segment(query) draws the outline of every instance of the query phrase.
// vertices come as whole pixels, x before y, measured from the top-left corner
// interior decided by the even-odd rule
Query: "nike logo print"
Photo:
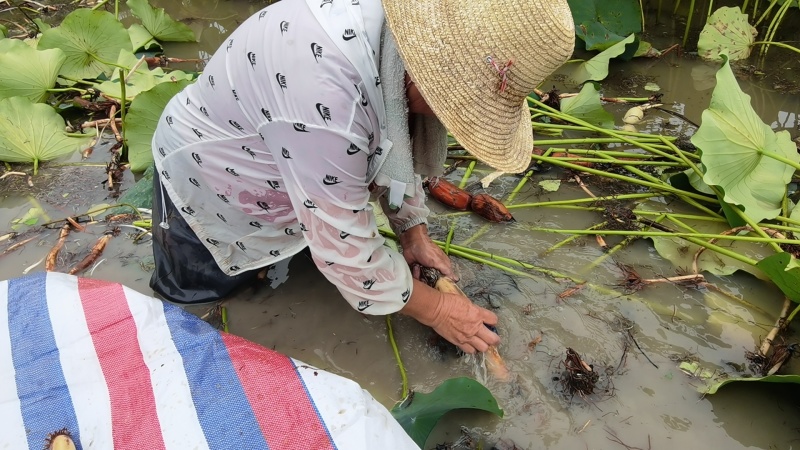
[[[254,52],[248,52],[247,55],[247,57],[251,65],[251,69],[252,67],[254,70],[256,63],[256,56]]]
[[[368,280],[363,282],[363,288],[366,290],[370,290],[373,285],[375,284],[376,280]]]
[[[170,178],[170,176],[167,170],[162,170],[161,174],[165,180],[169,180]]]
[[[269,206],[266,202],[262,201],[257,201],[256,204],[265,211],[267,211],[269,210]]]
[[[199,154],[193,152],[192,155],[192,157],[197,164],[202,167],[202,160]]]
[[[272,189],[276,190],[280,189],[280,185],[279,182],[275,181],[267,181],[267,183]]]
[[[195,186],[198,187],[200,187],[200,183],[194,178],[189,178],[189,182]]]
[[[353,29],[346,29],[343,34],[342,38],[346,41],[352,40],[352,39],[356,38],[356,34]]]
[[[293,236],[296,234],[294,230],[290,228],[285,228],[285,230],[284,230],[286,235]]]
[[[223,215],[219,213],[217,213],[216,216],[221,220],[226,223],[227,223],[227,221]]]
[[[282,152],[281,153],[283,158],[288,159],[292,159],[290,153],[286,148],[282,148]]]
[[[323,184],[328,185],[335,185],[340,183],[343,182],[337,178],[339,177],[328,175],[327,174],[323,180]]]
[[[340,237],[341,239],[345,239],[350,236],[350,234],[343,231],[340,232]]]
[[[206,241],[210,244],[216,247],[217,246],[219,245],[219,241],[209,238],[207,238]]]
[[[237,122],[233,120],[229,120],[229,124],[233,127],[239,131],[245,131],[243,127]]]
[[[220,194],[217,194],[217,196],[218,198],[226,203],[230,203],[229,199],[224,195]]]
[[[236,177],[237,177],[241,176],[235,171],[235,169],[229,167],[225,169],[228,173]]]
[[[278,250],[273,250],[268,253],[272,256],[275,257],[276,257],[280,256],[280,251]]]
[[[310,199],[305,201],[304,202],[304,206],[309,209],[316,209],[317,207]]]
[[[306,125],[301,123],[294,123],[294,125],[293,126],[295,131],[302,132],[310,132],[306,129]]]
[[[238,241],[236,241],[237,248],[238,246],[242,251],[246,252],[246,248],[244,244],[242,242]]]
[[[254,160],[256,156],[256,154],[250,148],[246,146],[241,146],[242,150],[249,154]]]
[[[361,151],[359,147],[354,144],[351,143],[349,147],[346,152],[347,152],[348,155],[354,155],[360,152]]]
[[[318,62],[321,57],[322,59],[322,54],[323,48],[319,45],[316,43],[312,43],[310,47],[311,47],[312,53],[314,57],[316,62]]]
[[[360,301],[357,307],[358,312],[362,312],[371,306],[373,304],[368,301]]]
[[[331,116],[330,109],[322,104],[323,103],[316,103],[316,108],[321,117],[326,124],[331,120]]]
[[[402,293],[402,299],[403,303],[407,303],[410,297],[410,289],[408,289]]]
[[[195,211],[190,207],[188,206],[186,206],[181,208],[182,211],[187,214],[193,216],[195,215]]]
[[[248,224],[256,228],[261,229],[262,229],[262,224],[256,221],[252,221]]]

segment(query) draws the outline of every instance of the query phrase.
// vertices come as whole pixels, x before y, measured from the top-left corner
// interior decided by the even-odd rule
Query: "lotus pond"
[[[800,298],[798,181],[800,120],[800,38],[800,10],[796,1],[680,2],[571,1],[579,38],[574,59],[550,78],[529,99],[537,145],[529,172],[501,175],[473,161],[453,143],[448,180],[474,192],[486,192],[505,202],[517,222],[494,225],[469,213],[453,211],[431,199],[430,232],[450,253],[461,275],[460,286],[473,300],[497,311],[502,342],[499,351],[513,376],[507,382],[494,377],[481,357],[459,356],[415,322],[398,316],[391,319],[391,336],[385,318],[357,314],[303,256],[269,274],[283,283],[260,282],[217,304],[191,307],[192,312],[234,333],[316,366],[356,380],[413,429],[424,448],[656,449],[661,448],[791,449],[800,447],[800,369],[796,315]],[[44,3],[0,1],[0,108],[0,158],[7,165],[0,177],[1,270],[4,279],[47,268],[67,273],[90,255],[81,276],[118,281],[146,294],[153,262],[147,231],[149,140],[159,113],[169,97],[194,80],[204,61],[242,20],[262,8],[267,2],[212,0]],[[448,413],[428,432],[442,412],[493,395],[502,414],[463,408]],[[448,385],[462,376],[477,380],[486,390]],[[452,388],[444,394],[425,396],[441,386]],[[102,255],[90,253],[103,241]]]

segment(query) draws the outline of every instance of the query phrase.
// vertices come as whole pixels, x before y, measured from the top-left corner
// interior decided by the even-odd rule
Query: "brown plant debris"
[[[751,352],[746,350],[745,357],[749,363],[748,368],[755,374],[759,376],[767,376],[775,374],[790,357],[800,354],[800,344],[795,343],[789,344],[782,343],[773,345],[769,356],[766,356],[759,351]]]
[[[576,351],[571,348],[567,348],[565,360],[562,363],[564,370],[560,379],[561,386],[564,392],[582,397],[585,397],[594,393],[596,385],[599,380],[599,375],[590,364],[586,363]]]

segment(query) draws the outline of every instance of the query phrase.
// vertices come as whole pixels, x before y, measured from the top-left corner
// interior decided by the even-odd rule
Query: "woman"
[[[415,0],[302,0],[281,0],[250,17],[227,39],[211,59],[199,80],[172,99],[163,113],[152,143],[156,166],[156,219],[162,225],[155,235],[156,269],[150,286],[169,299],[183,302],[206,301],[222,296],[260,269],[308,248],[317,267],[353,307],[366,314],[404,313],[427,325],[469,354],[499,343],[499,337],[484,326],[496,324],[496,316],[462,296],[438,292],[412,277],[408,264],[419,263],[454,276],[448,257],[428,238],[424,197],[419,175],[436,175],[442,166],[446,139],[442,123],[469,152],[501,171],[520,172],[530,163],[532,136],[525,96],[570,56],[574,43],[574,28],[566,0],[474,0],[469,2]],[[369,203],[371,196],[380,200],[402,244],[403,257],[383,245]]]

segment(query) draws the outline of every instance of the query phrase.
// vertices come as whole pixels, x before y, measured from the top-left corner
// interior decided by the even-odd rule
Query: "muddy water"
[[[676,359],[695,358],[713,370],[731,371],[731,364],[742,364],[744,350],[752,350],[768,331],[779,311],[783,297],[775,288],[747,275],[708,279],[714,284],[745,299],[747,303],[732,302],[714,294],[662,284],[626,296],[616,285],[622,276],[616,262],[632,265],[645,278],[675,275],[676,269],[657,255],[649,241],[638,241],[612,257],[596,262],[604,254],[591,237],[546,254],[544,250],[564,238],[560,235],[530,232],[529,227],[586,228],[602,220],[596,213],[559,209],[514,210],[518,224],[484,228],[484,221],[454,215],[432,203],[431,231],[440,238],[454,219],[458,225],[454,243],[470,241],[476,233],[485,232],[469,246],[588,279],[593,286],[562,300],[557,296],[572,284],[544,276],[510,278],[494,270],[457,260],[464,289],[483,305],[490,294],[499,304],[501,350],[516,379],[504,384],[485,375],[479,360],[440,353],[429,345],[430,330],[402,317],[395,317],[395,330],[412,389],[425,392],[452,376],[473,376],[486,383],[506,412],[503,419],[470,412],[455,413],[441,422],[426,448],[461,438],[460,425],[490,444],[501,437],[511,439],[521,448],[593,449],[662,448],[790,449],[800,447],[800,393],[796,387],[732,385],[705,399],[696,393],[698,382],[678,370]],[[306,362],[356,380],[388,408],[399,399],[400,377],[389,345],[384,318],[357,314],[307,260],[300,256],[291,262],[289,281],[273,290],[265,285],[245,288],[228,301],[230,331]],[[51,166],[33,180],[33,188],[20,177],[1,181],[0,221],[8,229],[37,202],[54,219],[86,211],[90,205],[110,202],[103,164],[109,157],[101,145],[88,160],[98,166]],[[714,66],[672,53],[663,59],[616,63],[603,87],[605,96],[647,96],[646,82],[659,84],[666,107],[697,123],[714,87]],[[798,135],[800,99],[796,91],[798,59],[776,49],[762,76],[743,66],[738,74],[764,122]],[[195,0],[191,2],[157,2],[176,17],[185,18],[198,33],[201,43],[169,45],[167,54],[178,57],[207,57],[237,24],[262,6],[259,2]],[[150,245],[133,241],[135,230],[125,229],[109,244],[102,261],[90,273],[91,277],[119,281],[149,295]],[[586,399],[565,395],[558,380],[567,346],[574,349],[601,374],[597,393]],[[57,229],[40,235],[22,250],[0,258],[0,272],[4,278],[16,277],[42,259],[56,240]],[[564,182],[559,192],[547,193],[537,186],[538,180],[562,178],[556,170],[538,174],[516,199],[517,204],[586,196],[574,183]],[[69,237],[59,264],[63,269],[85,254],[106,227],[100,223]],[[685,136],[695,130],[686,120],[655,112],[638,129]],[[680,24],[649,25],[650,38],[658,48],[667,48],[683,30]],[[498,197],[508,193],[519,180],[508,177],[489,190]],[[567,77],[555,76],[552,82],[564,92],[576,91]],[[800,365],[795,359],[785,373],[800,373]],[[489,172],[481,167],[471,181]],[[193,307],[192,312],[204,314],[206,307]],[[540,336],[542,341],[533,348],[529,343]],[[621,115],[625,107],[607,109]],[[133,181],[127,173],[125,188]]]

